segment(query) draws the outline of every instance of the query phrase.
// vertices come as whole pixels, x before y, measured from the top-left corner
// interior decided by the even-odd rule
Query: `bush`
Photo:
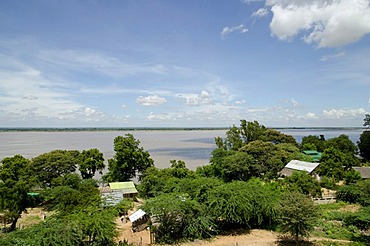
[[[363,208],[357,212],[353,213],[347,215],[344,219],[345,224],[348,226],[352,225],[357,227],[358,229],[363,230],[368,230],[370,227],[370,207],[365,207]]]

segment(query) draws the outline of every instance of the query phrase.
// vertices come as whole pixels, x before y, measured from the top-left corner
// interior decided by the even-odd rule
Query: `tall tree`
[[[370,114],[366,114],[364,120],[364,124],[362,125],[369,128],[370,126]]]
[[[360,141],[358,142],[358,146],[360,153],[360,154],[365,160],[370,161],[370,131],[364,131],[360,136]]]
[[[76,151],[59,150],[55,150],[48,153],[42,154],[32,159],[32,164],[35,169],[36,176],[41,184],[46,187],[51,187],[52,181],[55,178],[66,175],[66,174],[75,172],[78,161],[78,156]]]
[[[370,124],[370,114],[367,114],[365,115],[364,124],[362,124],[368,128],[364,131],[362,133],[360,136],[360,140],[358,143],[358,147],[360,151],[360,154],[365,160],[370,161],[370,130],[369,132]]]
[[[312,143],[315,147],[315,151],[316,150],[320,152],[323,152],[326,148],[326,141],[323,135],[317,136],[313,135],[309,135],[302,138],[301,146],[307,146],[307,144],[310,144],[311,147]],[[312,147],[311,148],[312,150]]]
[[[82,178],[86,179],[88,178],[92,178],[95,174],[98,170],[101,175],[102,171],[105,167],[103,155],[98,149],[94,148],[93,149],[85,150],[82,151],[78,158],[79,158],[79,169],[81,173]]]
[[[340,136],[332,138],[327,140],[326,143],[327,148],[329,147],[333,147],[341,151],[341,152],[345,152],[354,154],[357,152],[357,148],[355,144],[349,139],[348,135],[342,134]]]
[[[303,194],[295,191],[282,194],[280,202],[278,206],[278,210],[280,213],[280,226],[282,231],[289,233],[294,236],[297,246],[299,243],[299,236],[307,236],[314,228],[314,224],[318,216],[318,212],[313,202],[310,198]]]
[[[127,181],[135,178],[137,173],[140,175],[139,179],[141,178],[141,174],[149,167],[153,166],[154,161],[150,158],[150,154],[141,147],[139,147],[140,141],[135,139],[132,134],[127,134],[124,136],[117,136],[114,140],[114,149],[115,153],[114,157],[108,160],[108,164],[109,170],[107,174],[103,177],[106,181],[110,182],[114,182]]]
[[[35,183],[34,174],[33,176],[32,167],[29,160],[20,155],[16,155],[13,157],[4,158],[1,162],[0,169],[0,212],[7,217],[11,219],[12,223],[10,229],[11,231],[15,230],[17,222],[21,215],[23,211],[26,211],[26,208],[30,206],[31,197],[27,194]]]
[[[326,149],[323,154],[320,160],[320,165],[318,168],[318,174],[322,176],[331,177],[338,181],[339,180],[340,180],[344,177],[345,171],[349,170],[358,163],[357,159],[353,157],[353,154],[345,152],[342,152],[335,148],[331,147],[327,149]]]

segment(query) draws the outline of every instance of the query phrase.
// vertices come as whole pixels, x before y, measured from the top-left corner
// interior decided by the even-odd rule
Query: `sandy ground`
[[[294,246],[295,242],[290,240],[280,241],[281,234],[275,232],[263,230],[254,229],[238,235],[232,235],[224,236],[220,235],[214,238],[207,240],[196,240],[192,242],[182,243],[178,245],[185,246],[195,246],[199,245],[216,246]],[[140,232],[136,232],[134,233],[131,229],[131,222],[127,221],[124,225],[118,217],[116,221],[118,233],[117,242],[126,240],[130,243],[132,243],[136,246],[145,246],[150,245],[150,236],[149,231],[145,230]],[[350,244],[350,241],[342,240],[338,240],[323,238],[314,237],[309,239],[309,241],[305,241],[302,245],[315,246],[319,246],[324,245],[319,242],[327,241],[348,244]]]
[[[262,230],[251,230],[250,232],[245,234],[233,236],[218,236],[209,240],[197,240],[193,242],[183,243],[180,245],[187,246],[203,245],[216,246],[221,246],[225,245],[236,246],[250,246],[254,245],[265,246],[273,246],[278,245],[278,234],[273,232]],[[134,243],[134,245],[150,245],[150,233],[146,230],[139,232],[134,233],[131,229],[131,222],[127,221],[124,225],[118,217],[116,221],[119,235],[118,236],[117,241],[121,241],[126,240],[130,243]]]

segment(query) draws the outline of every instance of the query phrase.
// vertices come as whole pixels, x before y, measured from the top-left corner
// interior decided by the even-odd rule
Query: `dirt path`
[[[184,243],[180,245],[187,246],[203,245],[216,246],[222,246],[226,245],[235,246],[250,246],[254,245],[263,246],[273,246],[277,245],[277,238],[279,234],[273,232],[262,230],[252,230],[247,234],[232,236],[218,236],[209,240],[195,240],[194,242]],[[149,231],[145,230],[140,232],[132,232],[131,227],[131,221],[123,224],[118,217],[116,221],[117,225],[117,229],[119,233],[117,241],[121,241],[126,240],[130,243],[134,243],[134,245],[150,245],[150,238]]]
[[[216,246],[282,246],[295,245],[294,242],[279,242],[279,237],[281,234],[275,232],[263,230],[253,229],[255,230],[246,231],[245,234],[226,236],[220,235],[216,237],[209,240],[196,240],[192,242],[184,243],[179,244],[182,246],[195,246],[199,245]],[[126,239],[129,243],[132,243],[136,246],[140,245],[145,246],[150,245],[150,238],[149,231],[145,230],[140,232],[133,233],[131,229],[131,224],[129,221],[123,225],[119,218],[116,221],[119,234],[117,241],[122,241]],[[314,237],[309,240],[307,244],[312,246],[317,245],[323,245],[319,242],[329,241],[331,242],[346,243],[350,244],[350,241],[342,240],[337,240],[325,238]]]

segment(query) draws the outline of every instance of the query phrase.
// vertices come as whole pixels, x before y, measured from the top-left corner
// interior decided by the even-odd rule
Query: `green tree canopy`
[[[1,213],[12,221],[11,225],[10,230],[15,230],[16,224],[22,213],[28,207],[31,205],[32,198],[27,194],[30,190],[35,184],[34,174],[32,168],[31,164],[29,160],[20,155],[16,155],[13,157],[4,158],[1,162],[0,167],[0,213]]]
[[[306,195],[309,195],[313,197],[321,197],[321,188],[319,182],[313,177],[306,172],[302,171],[294,171],[291,176],[285,178],[284,181],[286,185],[287,185],[289,190],[297,191],[302,193]]]
[[[340,136],[332,138],[327,140],[326,143],[327,148],[330,147],[336,148],[342,152],[345,152],[354,154],[357,152],[357,148],[355,144],[351,141],[347,135],[341,134]]]
[[[95,148],[87,150],[84,150],[80,153],[78,157],[79,161],[79,170],[81,173],[82,178],[86,179],[87,178],[92,178],[95,174],[98,170],[101,175],[102,171],[105,167],[103,155],[98,149]]]
[[[296,191],[292,192],[282,193],[281,199],[277,207],[280,214],[279,218],[279,222],[282,232],[290,233],[291,235],[295,237],[296,245],[298,245],[299,236],[307,236],[314,228],[314,224],[318,216],[318,211],[313,202],[310,198],[299,192]]]
[[[364,124],[362,125],[369,128],[370,126],[370,114],[366,114],[364,120]]]
[[[309,135],[302,138],[301,144],[302,148],[303,146],[307,146],[307,144],[311,144],[308,146],[310,146],[313,144],[315,146],[315,150],[320,151],[318,152],[323,152],[326,148],[326,141],[323,135],[317,136],[313,135]]]
[[[142,174],[145,170],[153,165],[154,161],[150,158],[150,154],[141,147],[139,147],[140,141],[135,139],[132,134],[127,134],[124,136],[117,136],[114,140],[114,149],[115,153],[114,157],[108,160],[108,164],[109,170],[107,174],[103,177],[106,181],[111,182],[120,182],[130,180],[136,176],[138,172],[140,180]]]
[[[205,207],[183,194],[170,193],[172,194],[163,194],[154,198],[148,199],[144,204],[142,208],[154,218],[159,223],[151,228],[155,232],[156,242],[159,243],[173,243],[189,239],[200,239],[209,237],[214,233],[215,227],[213,220],[207,213]]]
[[[361,133],[359,143],[358,141],[358,146],[360,153],[360,154],[365,160],[370,161],[370,131],[366,130]]]
[[[217,219],[217,223],[221,226],[229,229],[232,228],[243,227],[247,228],[256,227],[267,227],[275,222],[277,212],[274,207],[279,199],[279,191],[274,187],[268,184],[264,184],[257,179],[252,179],[247,182],[237,181],[217,186],[208,191],[208,198],[206,202],[209,213]]]
[[[48,153],[42,154],[32,159],[32,164],[35,170],[35,174],[42,186],[47,187],[51,187],[52,181],[54,179],[66,175],[66,174],[75,172],[78,161],[77,156],[78,158],[77,151],[55,150]]]
[[[342,179],[345,175],[345,172],[348,171],[359,162],[356,158],[355,159],[352,153],[342,152],[336,148],[330,147],[324,151],[320,160],[320,165],[317,171],[320,176],[331,177],[338,181]]]

